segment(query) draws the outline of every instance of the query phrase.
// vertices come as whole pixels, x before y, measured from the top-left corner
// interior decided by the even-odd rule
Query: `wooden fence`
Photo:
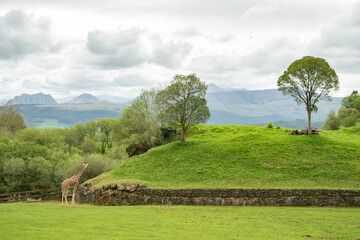
[[[56,200],[61,199],[61,189],[55,188],[53,189],[46,189],[36,190],[21,192],[15,192],[3,194],[0,194],[0,203],[10,203],[23,201],[36,200]],[[68,197],[69,198],[73,197],[72,196],[72,192],[69,192]]]

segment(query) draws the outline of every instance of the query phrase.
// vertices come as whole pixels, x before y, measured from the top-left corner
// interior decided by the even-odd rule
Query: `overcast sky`
[[[299,1],[279,0],[180,0],[60,0],[0,0],[0,99],[8,99],[23,93],[47,93],[59,98],[89,93],[99,96],[135,97],[143,90],[169,82],[175,74],[183,74],[196,73],[201,80],[223,87],[244,88],[250,90],[276,88],[276,80],[293,61],[308,55],[324,58],[337,73],[340,81],[340,90],[333,96],[346,96],[356,89],[360,91],[360,0],[303,0]]]

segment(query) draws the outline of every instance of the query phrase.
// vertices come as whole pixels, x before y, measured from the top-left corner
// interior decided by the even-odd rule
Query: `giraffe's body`
[[[74,207],[75,205],[75,196],[76,190],[79,184],[79,180],[82,174],[87,167],[89,165],[85,162],[83,165],[82,169],[75,175],[70,178],[67,179],[62,182],[62,207],[63,205],[63,200],[65,197],[66,207],[68,207],[67,197],[69,189],[73,189],[73,191],[71,207]]]

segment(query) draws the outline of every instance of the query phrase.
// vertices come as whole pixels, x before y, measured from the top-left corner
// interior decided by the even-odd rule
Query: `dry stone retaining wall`
[[[133,205],[160,204],[201,205],[217,205],[240,206],[250,205],[285,206],[353,206],[360,207],[360,190],[341,190],[319,189],[147,189],[144,185],[134,184],[126,185],[120,184],[104,185],[102,189],[93,189],[90,182],[80,186],[77,196],[77,201],[104,205]]]

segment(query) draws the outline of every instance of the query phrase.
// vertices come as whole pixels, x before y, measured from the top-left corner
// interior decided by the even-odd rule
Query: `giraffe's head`
[[[86,162],[83,163],[83,168],[86,169],[88,167],[88,163]]]

